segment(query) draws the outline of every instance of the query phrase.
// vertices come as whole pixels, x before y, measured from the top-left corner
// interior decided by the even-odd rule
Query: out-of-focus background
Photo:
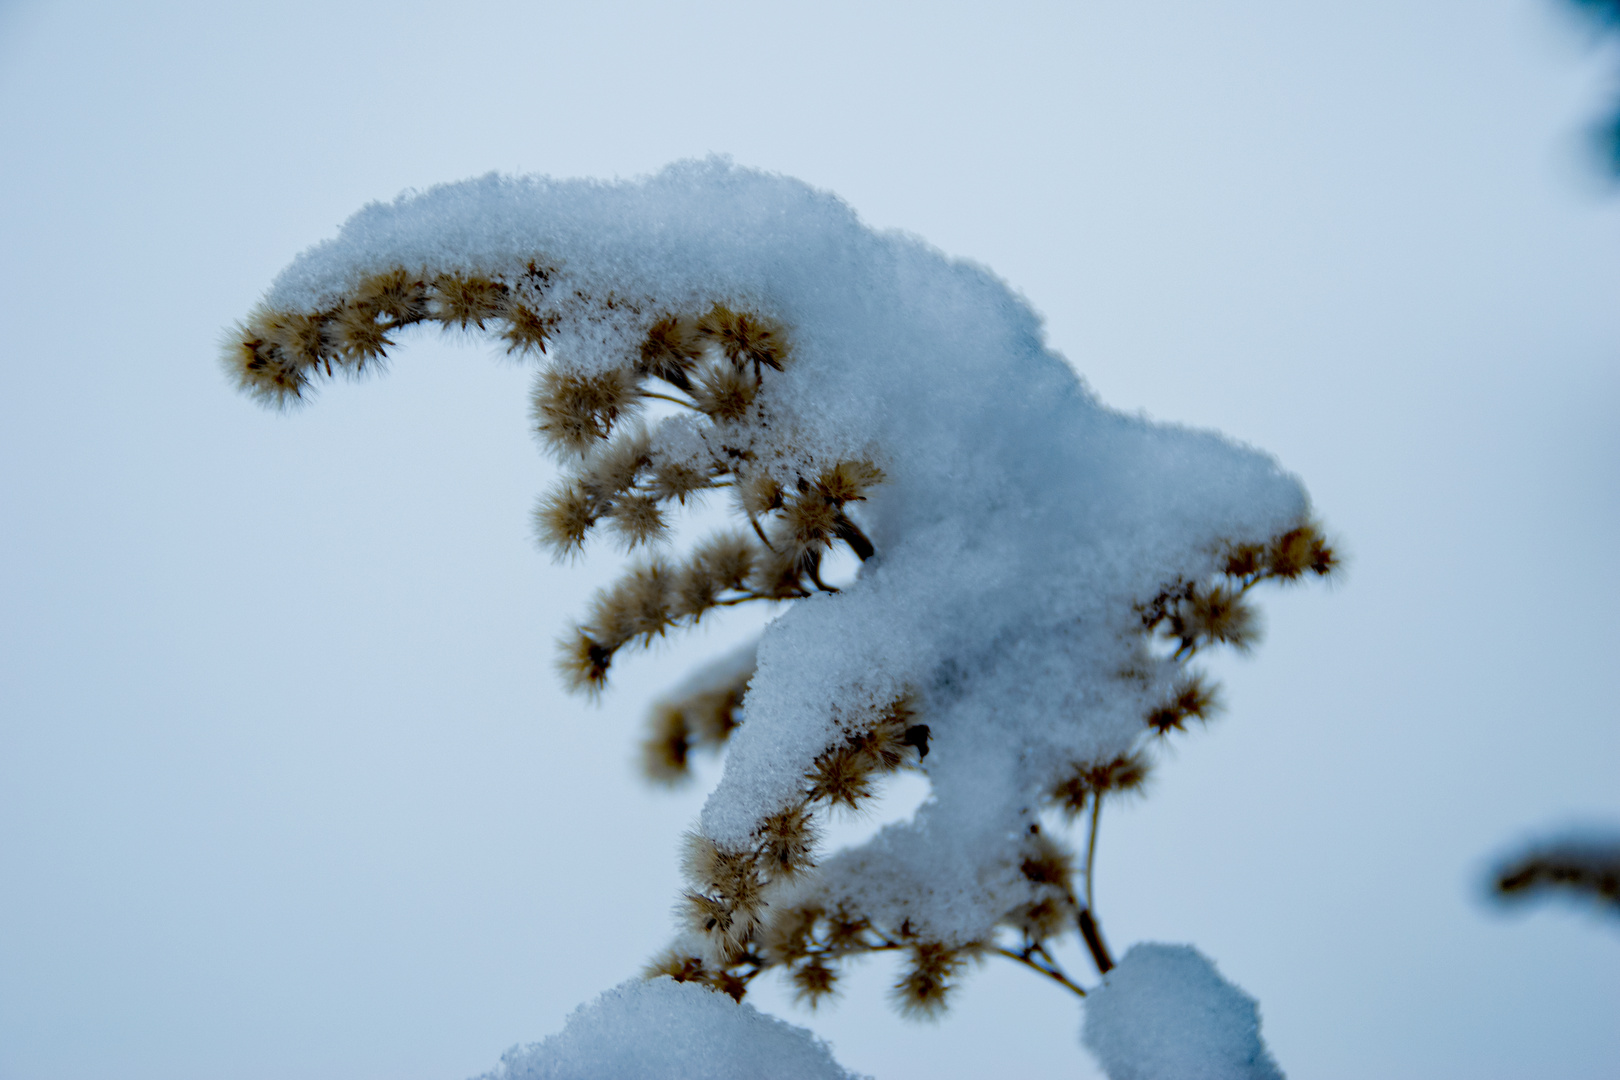
[[[1620,572],[1620,204],[1595,169],[1586,134],[1611,105],[1620,59],[1553,0],[955,4],[9,3],[0,9],[0,1077],[12,1078],[373,1078],[462,1080],[636,970],[669,934],[677,839],[704,795],[645,790],[632,762],[648,697],[758,625],[748,614],[637,658],[599,708],[564,696],[551,669],[552,642],[617,558],[556,567],[531,544],[527,513],[552,474],[527,433],[527,373],[482,343],[411,335],[385,379],[330,387],[305,411],[273,416],[232,392],[215,363],[216,340],[289,259],[368,201],[493,170],[626,178],[713,151],[838,192],[873,226],[906,230],[997,271],[1047,316],[1050,341],[1114,407],[1218,430],[1267,449],[1304,478],[1352,560],[1340,587],[1267,595],[1268,641],[1254,656],[1223,664],[1230,714],[1183,743],[1143,801],[1105,814],[1097,899],[1112,942],[1194,942],[1261,1002],[1267,1039],[1291,1076],[1321,1078],[1620,1076],[1620,928],[1574,906],[1496,912],[1481,891],[1494,853],[1551,824],[1620,818]],[[982,968],[940,1025],[905,1023],[882,1003],[892,969],[873,961],[834,1006],[810,1017],[769,985],[755,1002],[829,1036],[845,1065],[880,1078],[1091,1075],[1072,998],[1009,964]]]

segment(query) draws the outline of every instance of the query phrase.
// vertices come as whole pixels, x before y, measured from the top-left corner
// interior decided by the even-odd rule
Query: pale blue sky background
[[[1620,929],[1568,907],[1504,917],[1478,898],[1492,852],[1543,825],[1620,816],[1619,579],[1613,554],[1620,521],[1620,203],[1587,171],[1582,140],[1620,69],[1548,0],[1375,0],[1349,5],[1171,0],[1133,4],[156,4],[13,3],[0,9],[0,984],[0,1078],[373,1078],[462,1080],[636,970],[667,936],[677,840],[703,796],[643,791],[629,766],[645,700],[749,628],[728,624],[635,662],[599,710],[559,694],[550,642],[614,560],[558,569],[531,547],[526,515],[550,472],[526,433],[526,374],[483,345],[414,337],[384,381],[334,387],[297,416],[266,415],[230,390],[214,365],[215,339],[288,260],[368,200],[496,169],[611,178],[713,150],[838,191],[873,225],[906,229],[996,270],[1047,315],[1051,339],[1110,404],[1225,432],[1268,449],[1304,478],[1354,560],[1342,586],[1268,597],[1269,639],[1255,657],[1225,665],[1231,713],[1162,769],[1149,799],[1106,819],[1097,896],[1111,938],[1194,942],[1261,1001],[1268,1040],[1296,1078],[1620,1076]],[[881,1004],[889,969],[874,962],[836,1007],[809,1019],[768,987],[757,1002],[831,1037],[844,1064],[880,1077],[1090,1076],[1071,999],[1010,966],[986,966],[940,1026],[905,1024]]]

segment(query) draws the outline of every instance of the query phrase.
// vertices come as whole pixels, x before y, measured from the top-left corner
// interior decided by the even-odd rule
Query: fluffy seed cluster
[[[544,353],[557,316],[545,314],[542,304],[552,272],[532,260],[509,282],[481,274],[412,272],[398,266],[364,276],[342,296],[312,311],[279,309],[263,303],[228,335],[224,356],[225,366],[243,391],[267,404],[280,408],[306,398],[317,378],[342,373],[358,376],[383,362],[398,330],[432,321],[447,329],[497,329],[510,354]]]
[[[702,834],[691,834],[683,867],[689,886],[680,903],[687,940],[696,952],[676,956],[692,977],[732,980],[726,985],[743,986],[759,972],[783,962],[781,954],[761,949],[762,937],[779,913],[793,911],[781,898],[805,886],[804,875],[815,867],[816,815],[834,807],[859,808],[872,796],[877,778],[906,766],[918,766],[927,752],[928,728],[918,722],[910,697],[900,697],[870,715],[846,717],[843,738],[820,754],[802,778],[799,798],[766,818],[748,847],[722,847]]]
[[[751,645],[701,669],[667,697],[654,705],[649,716],[648,733],[642,747],[643,774],[653,782],[671,787],[690,779],[690,756],[695,750],[719,754],[728,738],[742,721],[742,702],[757,665],[755,647]]]
[[[848,511],[883,479],[883,472],[869,460],[842,460],[783,479],[763,466],[749,446],[770,423],[753,409],[767,369],[780,371],[788,359],[782,332],[759,319],[720,308],[691,323],[662,319],[643,345],[643,356],[672,333],[688,343],[677,355],[661,345],[663,361],[637,377],[616,369],[592,378],[598,383],[631,388],[608,405],[608,396],[556,392],[562,380],[543,376],[534,404],[540,432],[568,462],[568,473],[536,511],[537,532],[559,558],[580,551],[592,529],[605,522],[630,552],[666,540],[669,507],[712,489],[728,489],[743,527],[708,536],[678,560],[656,552],[633,563],[616,583],[598,593],[587,616],[564,643],[560,667],[571,688],[593,693],[602,689],[615,654],[627,645],[645,645],[674,628],[693,626],[711,611],[753,601],[784,601],[838,591],[819,572],[827,552],[840,543],[864,561],[875,549]],[[697,438],[677,451],[661,449],[645,427],[615,428],[646,397],[669,401],[701,416],[701,428],[682,431]],[[747,403],[740,410],[720,409],[701,386],[727,380]],[[663,389],[649,392],[644,384],[656,377]],[[587,440],[581,452],[574,440]]]
[[[1126,753],[1066,765],[1045,791],[1045,804],[1069,821],[1091,812],[1091,829],[1083,870],[1084,898],[1074,888],[1078,868],[1074,852],[1035,823],[1008,847],[1008,862],[1018,866],[1019,888],[990,935],[951,943],[919,933],[914,915],[875,917],[858,906],[863,874],[834,871],[805,881],[804,872],[815,866],[813,812],[822,808],[861,809],[874,794],[877,779],[905,764],[923,765],[931,729],[919,721],[915,694],[902,697],[818,755],[804,777],[802,799],[766,822],[755,848],[729,851],[694,833],[685,867],[692,888],[682,901],[687,933],[647,971],[705,983],[741,999],[752,979],[771,968],[782,968],[800,1001],[812,1007],[834,993],[846,962],[875,952],[899,952],[903,958],[901,978],[891,988],[896,1007],[909,1018],[937,1017],[967,962],[995,954],[1007,956],[1083,995],[1049,950],[1054,940],[1077,932],[1101,973],[1114,967],[1093,908],[1091,881],[1098,815],[1105,796],[1139,792],[1150,775],[1154,745],[1217,712],[1217,686],[1187,663],[1210,645],[1250,648],[1258,631],[1249,591],[1263,582],[1289,583],[1334,574],[1340,562],[1316,523],[1308,521],[1262,544],[1227,545],[1208,580],[1176,579],[1136,606],[1141,649],[1175,670],[1168,696],[1144,710],[1138,744]],[[686,697],[653,710],[654,735],[648,744],[648,774],[656,780],[684,773],[687,748],[694,743],[718,748],[738,725],[737,710],[756,663],[752,646],[741,664],[731,658],[689,684]],[[1121,678],[1140,682],[1142,672],[1126,671]]]

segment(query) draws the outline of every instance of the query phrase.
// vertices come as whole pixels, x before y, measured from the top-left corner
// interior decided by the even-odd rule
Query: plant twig
[[[1100,928],[1090,909],[1085,908],[1080,911],[1078,918],[1079,930],[1084,941],[1100,974],[1105,974],[1115,966],[1113,959],[1101,935]]]
[[[1087,996],[1085,990],[1071,980],[1065,973],[1055,967],[1048,967],[1037,962],[1028,955],[998,946],[993,950],[998,954],[1015,961],[1046,976],[1081,997]]]
[[[1093,794],[1089,830],[1089,834],[1084,874],[1085,878],[1085,907],[1094,910],[1093,870],[1097,844],[1099,822],[1103,791],[1097,791]]]

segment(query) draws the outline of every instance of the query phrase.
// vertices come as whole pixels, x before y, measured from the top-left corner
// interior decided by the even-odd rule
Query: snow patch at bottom
[[[1140,944],[1133,947],[1086,1000],[1082,1042],[1097,1058],[1110,1080],[1283,1080],[1283,1075],[1261,1038],[1257,1001],[1221,977],[1213,963],[1189,946]]]

